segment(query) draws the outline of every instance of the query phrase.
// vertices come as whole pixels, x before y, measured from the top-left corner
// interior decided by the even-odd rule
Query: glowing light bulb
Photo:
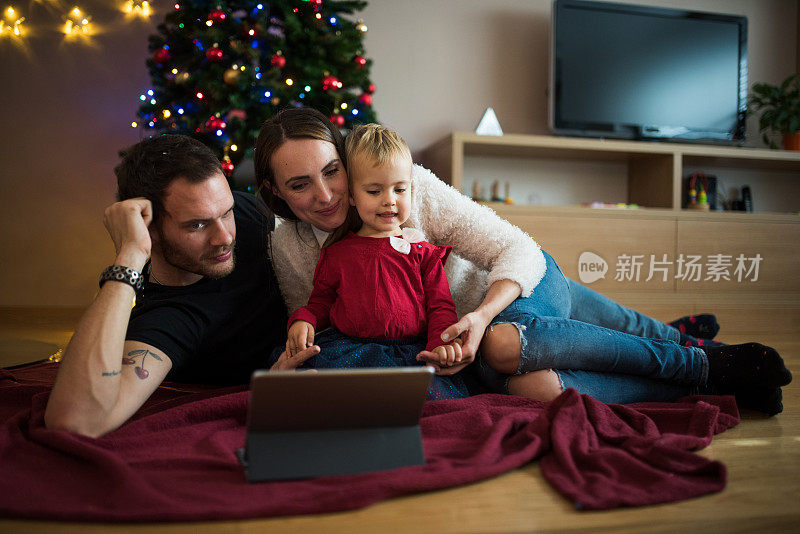
[[[91,23],[91,18],[82,12],[80,8],[76,6],[70,11],[62,28],[62,32],[69,38],[78,37],[87,37],[93,33],[93,29]]]
[[[205,24],[209,27],[213,25],[213,22],[211,20],[207,20]]]
[[[155,105],[157,102],[155,98],[153,98],[150,100],[150,104],[152,105]]]
[[[127,14],[144,18],[148,18],[152,12],[148,0],[126,0],[122,6],[122,11]]]
[[[163,116],[165,119],[170,117],[171,116],[171,112],[168,110],[163,110]]]
[[[153,95],[154,97],[154,91],[151,89],[146,92],[147,95],[152,97]]]
[[[236,151],[238,150],[238,146],[234,144],[230,146],[230,150],[235,152]]]
[[[174,7],[176,10],[180,9],[180,4],[176,3],[175,5],[174,3]]]
[[[311,87],[308,85],[306,85],[304,89],[307,92],[311,91]]]
[[[198,99],[202,99],[203,97],[203,96],[202,92],[197,92],[196,95]]]
[[[173,68],[171,72],[172,72],[173,76],[174,75],[178,74],[178,70],[175,68]]]
[[[141,101],[145,101],[146,100],[146,96],[144,95],[140,95],[140,99]]]
[[[293,81],[291,78],[287,78],[285,83],[289,86],[292,86],[294,82]]]
[[[344,110],[348,108],[348,104],[346,103],[342,103],[340,108]]]
[[[179,113],[177,114],[183,115],[184,113],[184,109],[182,108],[178,108],[177,112]]]
[[[216,132],[216,134],[218,137],[223,135],[223,131],[218,129]]]
[[[134,128],[138,127],[137,121],[136,123],[135,121],[131,123],[131,127]]]
[[[255,35],[255,31],[254,29],[250,29],[248,32],[248,33],[251,37]]]
[[[322,18],[322,15],[320,13],[316,13],[315,16],[316,20],[317,18],[318,20]]]
[[[24,31],[24,28],[22,24],[25,20],[25,17],[20,17],[19,15],[13,7],[8,7],[5,11],[5,16],[6,20],[0,20],[0,37],[7,35],[11,35],[18,37],[22,35]]]
[[[354,115],[358,115],[358,111],[357,109],[353,109],[351,113]]]
[[[269,91],[265,91],[264,93],[264,97],[270,98],[269,97],[271,96],[271,92]]]
[[[238,65],[237,64],[233,64],[232,67],[232,69],[236,70],[238,69]]]

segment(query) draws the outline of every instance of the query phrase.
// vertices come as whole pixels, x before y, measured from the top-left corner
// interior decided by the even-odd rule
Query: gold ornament
[[[280,98],[276,97],[274,97],[271,99],[271,103],[273,106],[277,106],[280,102]]]
[[[231,85],[235,85],[238,81],[241,72],[237,69],[230,68],[225,71],[223,75],[223,79],[225,83]]]

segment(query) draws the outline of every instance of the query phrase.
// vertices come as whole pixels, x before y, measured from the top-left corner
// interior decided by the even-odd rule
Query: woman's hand
[[[481,312],[477,310],[463,316],[458,322],[444,330],[441,337],[444,342],[449,342],[454,339],[458,338],[461,342],[462,362],[472,362],[474,359],[485,331],[491,319]]]

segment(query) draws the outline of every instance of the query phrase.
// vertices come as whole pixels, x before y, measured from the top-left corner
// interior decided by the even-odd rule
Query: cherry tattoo
[[[145,349],[135,350],[128,353],[127,357],[123,357],[122,363],[126,365],[133,365],[136,363],[135,359],[140,356],[142,357],[140,364],[135,367],[135,372],[139,379],[143,380],[149,377],[149,371],[144,368],[145,359],[149,355],[159,361],[163,361],[162,358],[153,352]]]

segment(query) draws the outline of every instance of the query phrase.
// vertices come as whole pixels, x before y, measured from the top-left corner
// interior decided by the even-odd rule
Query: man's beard
[[[220,264],[211,259],[234,249],[235,243],[235,239],[228,247],[219,247],[217,251],[198,259],[189,256],[179,247],[175,246],[168,238],[159,232],[159,243],[164,260],[169,264],[175,267],[191,273],[214,279],[222,278],[228,275],[233,271],[235,264],[235,251],[232,252],[230,261]]]

